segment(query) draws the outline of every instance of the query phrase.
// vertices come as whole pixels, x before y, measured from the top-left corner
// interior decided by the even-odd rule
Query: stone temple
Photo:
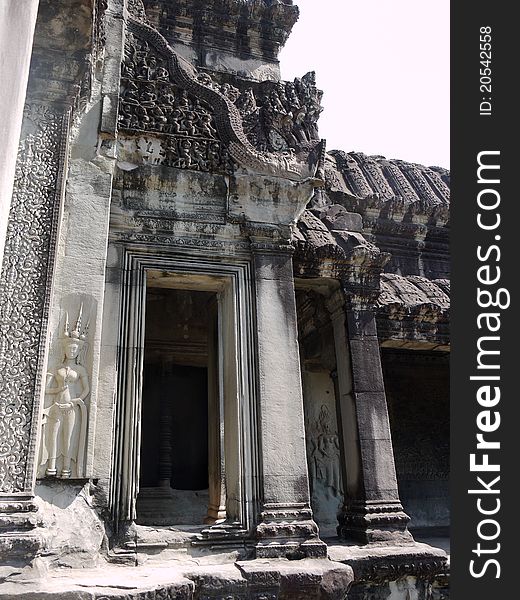
[[[322,93],[313,72],[289,82],[280,80],[278,54],[299,15],[292,0],[7,0],[0,10],[0,50],[9,85],[0,93],[3,113],[0,316],[0,598],[302,600],[439,600],[448,598],[449,464],[449,171],[328,148],[318,132]]]

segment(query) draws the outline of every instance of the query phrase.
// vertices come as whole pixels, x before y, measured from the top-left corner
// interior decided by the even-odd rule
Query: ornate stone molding
[[[188,0],[144,0],[144,5],[151,21],[161,28],[168,40],[173,43],[191,44],[196,48],[235,54],[247,59],[259,59],[265,62],[276,62],[280,48],[284,45],[300,12],[291,0],[211,0],[199,3]]]
[[[62,170],[64,165],[68,117],[58,110],[37,104],[26,106],[24,130],[20,144],[15,183],[7,232],[7,239],[0,285],[0,417],[0,494],[31,493],[32,486],[39,404],[43,357],[46,343],[46,325],[49,306],[51,281],[55,250]]]
[[[250,254],[251,246],[248,242],[241,240],[224,240],[200,237],[175,235],[171,234],[127,232],[112,232],[111,237],[114,242],[137,245],[142,244],[167,247],[173,249],[181,249],[199,250],[202,252],[208,252],[212,254],[228,254],[232,256],[241,256]]]
[[[312,517],[312,511],[308,506],[290,505],[272,509],[264,510],[259,516],[259,523],[256,528],[256,536],[258,541],[256,547],[256,557],[261,558],[271,558],[283,556],[294,558],[312,557],[323,558],[328,554],[326,544],[319,539],[318,527]]]
[[[295,248],[294,268],[296,274],[307,278],[320,277],[329,277],[341,280],[350,302],[355,305],[366,307],[367,305],[374,306],[380,291],[380,277],[382,270],[390,257],[388,253],[382,252],[359,232],[339,229],[334,229],[335,223],[322,220],[316,216],[315,211],[305,210],[294,232],[293,241]]]
[[[411,553],[403,556],[396,555],[391,557],[391,560],[386,556],[379,558],[372,556],[368,558],[349,561],[346,561],[354,570],[356,582],[367,582],[379,584],[411,576],[431,582],[438,578],[446,576],[448,571],[447,558],[440,556],[427,557]]]
[[[357,539],[367,543],[374,541],[396,543],[410,543],[414,541],[407,529],[410,518],[404,511],[400,502],[388,503],[359,502],[348,506],[338,517],[339,524],[337,528],[338,536],[348,539]]]
[[[445,350],[449,347],[450,337],[449,332],[450,300],[449,296],[450,284],[449,280],[437,280],[431,281],[425,278],[416,276],[404,276],[389,273],[381,275],[381,287],[382,291],[377,301],[378,334],[379,338],[386,346],[403,344],[420,346],[420,344],[438,346]]]

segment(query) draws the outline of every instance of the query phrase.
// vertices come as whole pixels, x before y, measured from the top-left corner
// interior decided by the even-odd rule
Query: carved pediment
[[[214,108],[206,101],[198,97],[176,83],[167,59],[146,40],[133,33],[128,33],[125,44],[125,54],[121,72],[120,106],[118,123],[120,131],[131,133],[138,138],[135,143],[138,151],[143,144],[146,150],[150,135],[158,135],[164,138],[159,153],[161,164],[168,166],[206,171],[226,172],[232,169],[227,150],[218,133]]]
[[[321,100],[323,92],[316,87],[315,72],[310,72],[300,78],[295,78],[293,82],[277,81],[264,81],[243,91],[236,102],[243,119],[244,129],[249,140],[258,150],[270,152],[293,152],[300,153],[312,150],[320,141],[317,124],[318,119],[322,111]]]
[[[323,157],[323,145],[318,138],[316,123],[321,108],[319,104],[320,92],[316,90],[312,73],[293,83],[269,82],[261,87],[257,102],[254,92],[242,92],[229,83],[220,83],[207,73],[199,71],[174,51],[163,36],[147,22],[141,3],[134,0],[129,7],[132,11],[128,18],[124,60],[122,64],[119,121],[120,138],[134,137],[136,148],[155,145],[150,138],[160,139],[160,149],[155,148],[153,164],[206,171],[229,172],[241,167],[258,174],[282,177],[296,181],[316,176]],[[265,124],[264,132],[259,136],[257,128]],[[245,99],[248,94],[251,101],[249,108]],[[251,126],[252,120],[257,119],[257,127]]]

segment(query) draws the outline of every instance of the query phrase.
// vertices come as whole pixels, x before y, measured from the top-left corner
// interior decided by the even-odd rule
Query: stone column
[[[42,107],[28,88],[28,78],[39,0],[6,0],[0,3],[0,69],[2,76],[0,135],[2,142],[0,149],[0,431],[2,446],[0,454],[0,564],[23,564],[31,561],[44,541],[38,528],[37,505],[34,501],[35,465],[38,459],[39,409],[42,374],[42,358],[45,354],[48,300],[59,194],[66,120],[63,108]]]
[[[302,389],[297,336],[296,311],[291,253],[284,249],[261,246],[253,249],[257,320],[259,449],[261,458],[260,489],[260,513],[257,528],[257,557],[286,556],[326,556],[326,546],[319,540],[317,527],[312,518],[306,458]]]
[[[159,487],[169,489],[171,488],[172,466],[172,398],[169,389],[161,396],[160,405],[159,458]],[[162,364],[162,375],[164,376],[167,369],[166,365]]]
[[[0,138],[2,142],[0,146],[0,266],[2,263],[4,246],[16,164],[26,91],[38,5],[38,0],[1,0],[0,5],[0,69],[2,73],[2,92],[0,96]]]
[[[209,500],[208,505],[208,513],[205,520],[205,524],[215,524],[223,522],[226,518],[225,468],[224,461],[224,422],[223,405],[221,391],[221,380],[223,375],[219,366],[222,362],[218,349],[218,320],[216,303],[212,302],[208,308],[210,313],[208,321],[208,449]]]
[[[356,297],[345,297],[340,290],[333,294],[328,303],[333,325],[337,363],[338,421],[344,457],[345,500],[343,510],[339,518],[338,536],[366,543],[375,542],[395,543],[412,542],[413,538],[407,530],[408,517],[404,512],[399,498],[393,452],[374,311],[364,304]]]

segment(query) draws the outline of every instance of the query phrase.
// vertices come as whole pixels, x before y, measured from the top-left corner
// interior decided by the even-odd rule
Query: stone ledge
[[[417,543],[412,545],[391,547],[375,545],[357,546],[345,544],[333,544],[329,546],[329,558],[296,560],[276,559],[234,560],[230,557],[214,563],[211,556],[195,558],[187,557],[137,566],[118,566],[106,564],[96,569],[64,569],[47,572],[36,565],[31,570],[1,569],[0,600],[16,599],[33,600],[142,600],[185,599],[189,600],[231,597],[235,600],[264,597],[270,600],[294,600],[304,597],[308,600],[338,600],[346,598],[352,586],[370,585],[386,589],[391,582],[415,578],[430,585],[448,575],[448,563],[445,551],[423,544]]]
[[[432,579],[449,574],[449,558],[444,550],[421,543],[416,543],[399,546],[387,546],[375,544],[369,544],[365,546],[357,546],[346,544],[339,544],[329,545],[328,551],[329,559],[352,567],[354,574],[355,582],[371,582],[394,581],[406,577],[415,577],[419,579]]]
[[[308,559],[293,561],[283,559],[242,561],[223,564],[197,564],[203,561],[185,559],[166,563],[133,567],[106,565],[97,569],[71,570],[59,570],[47,573],[36,567],[31,570],[12,570],[1,573],[4,581],[0,586],[0,600],[20,598],[27,600],[103,600],[108,599],[135,600],[215,598],[231,597],[238,600],[263,596],[274,599],[287,600],[300,598],[303,593],[311,600],[330,600],[342,598],[353,580],[352,568],[326,559]]]

